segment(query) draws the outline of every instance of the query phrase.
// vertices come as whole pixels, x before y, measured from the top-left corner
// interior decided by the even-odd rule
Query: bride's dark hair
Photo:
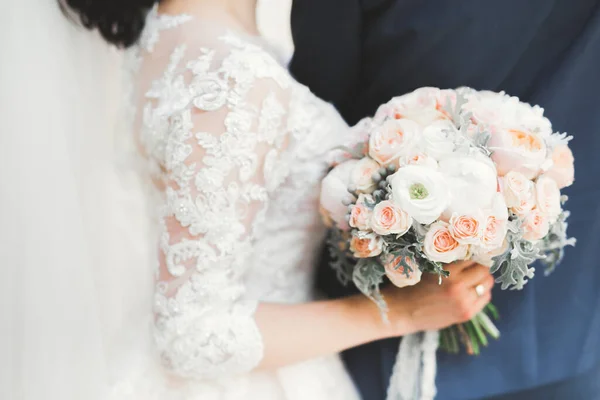
[[[157,3],[161,0],[58,0],[62,10],[68,16],[76,16],[80,21],[83,26],[91,30],[97,29],[106,41],[120,47],[128,47],[136,43],[144,27],[146,15],[155,3]]]

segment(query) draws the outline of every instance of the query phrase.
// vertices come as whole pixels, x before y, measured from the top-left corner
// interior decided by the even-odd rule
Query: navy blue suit
[[[570,199],[566,207],[572,211],[568,232],[579,240],[576,247],[567,249],[566,258],[552,275],[544,277],[540,267],[536,277],[520,292],[495,289],[493,295],[502,317],[498,324],[502,334],[501,340],[492,343],[479,357],[440,354],[438,358],[438,400],[479,399],[508,393],[523,392],[507,398],[585,400],[600,399],[600,391],[593,379],[600,357],[600,0],[296,0],[292,11],[292,23],[296,52],[291,64],[292,74],[315,93],[336,106],[351,125],[374,112],[377,106],[393,97],[423,86],[450,88],[465,86],[506,92],[528,102],[542,105],[557,131],[567,131],[575,137],[571,144],[576,160],[576,183],[565,191]],[[374,343],[344,352],[344,360],[366,400],[383,400],[398,344],[398,338]],[[317,284],[331,296],[343,296],[350,290],[340,286],[327,266],[322,265]]]

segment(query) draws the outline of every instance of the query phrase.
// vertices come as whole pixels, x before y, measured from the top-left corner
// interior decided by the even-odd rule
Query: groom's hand
[[[402,288],[392,286],[384,288],[384,295],[389,308],[389,316],[392,327],[391,336],[399,336],[420,331],[441,329],[454,324],[465,322],[471,319],[491,301],[491,290],[494,284],[494,277],[489,273],[489,268],[470,261],[461,261],[446,266],[451,275],[439,284],[438,276],[433,274],[424,274],[422,280],[414,286]],[[479,293],[475,288],[480,286]]]

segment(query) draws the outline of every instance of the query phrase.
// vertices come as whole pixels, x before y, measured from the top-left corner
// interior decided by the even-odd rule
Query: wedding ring
[[[485,292],[485,288],[483,284],[479,284],[475,287],[475,291],[478,297],[479,297],[483,296]]]

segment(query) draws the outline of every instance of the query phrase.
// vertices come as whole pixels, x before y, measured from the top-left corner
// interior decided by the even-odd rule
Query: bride
[[[335,300],[318,300],[311,284],[325,230],[318,214],[319,183],[326,171],[329,150],[352,141],[352,132],[332,106],[316,98],[309,90],[292,79],[270,44],[262,38],[255,19],[257,0],[149,0],[116,2],[101,0],[68,0],[64,1],[87,28],[98,29],[108,42],[128,49],[128,85],[130,133],[138,171],[147,188],[145,196],[158,240],[144,242],[154,256],[155,274],[153,304],[136,310],[152,321],[152,345],[144,346],[146,335],[142,322],[136,331],[130,321],[145,318],[132,312],[112,334],[123,339],[108,341],[111,394],[116,399],[316,399],[356,400],[358,394],[337,353],[362,343],[446,326],[467,320],[488,303],[492,280],[486,268],[463,262],[449,267],[452,275],[441,288],[433,278],[426,277],[420,285],[402,290],[387,288],[384,293],[390,309],[390,324],[382,324],[377,308],[361,294]],[[142,276],[120,299],[103,298],[99,300],[133,310],[126,302],[144,288]],[[477,298],[473,287],[484,283],[487,294]],[[130,271],[118,271],[134,280]]]

